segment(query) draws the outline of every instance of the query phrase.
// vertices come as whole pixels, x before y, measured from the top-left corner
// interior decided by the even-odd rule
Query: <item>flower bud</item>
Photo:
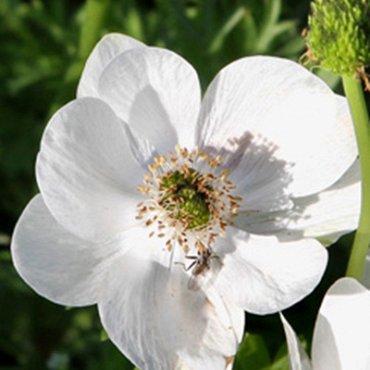
[[[361,76],[366,80],[364,71],[365,67],[370,66],[370,3],[366,0],[316,0],[311,5],[312,13],[308,20],[309,29],[306,38],[308,49],[306,55],[311,61],[319,64],[322,68],[327,69],[337,74]]]

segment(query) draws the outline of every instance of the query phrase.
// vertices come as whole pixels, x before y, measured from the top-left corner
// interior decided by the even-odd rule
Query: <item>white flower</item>
[[[333,284],[326,294],[319,311],[315,326],[312,345],[312,365],[307,355],[304,351],[295,333],[282,314],[281,317],[287,339],[291,370],[370,370],[370,291],[355,280],[350,278],[342,278]]]
[[[29,204],[19,221],[13,236],[12,251],[15,266],[24,280],[40,294],[57,303],[72,306],[97,304],[104,327],[113,341],[129,359],[142,369],[222,369],[230,367],[243,333],[245,311],[261,314],[276,312],[293,304],[311,292],[322,276],[327,260],[326,250],[314,237],[332,239],[356,226],[358,216],[359,176],[356,161],[357,151],[346,100],[334,94],[325,84],[302,67],[290,61],[268,57],[252,57],[239,60],[224,68],[209,86],[202,103],[198,78],[193,68],[177,54],[160,48],[148,47],[126,36],[114,34],[105,37],[97,46],[88,60],[78,88],[78,97],[55,114],[45,130],[35,168],[40,192]]]

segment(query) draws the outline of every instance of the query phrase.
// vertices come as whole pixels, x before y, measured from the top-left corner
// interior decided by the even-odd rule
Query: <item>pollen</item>
[[[167,156],[162,155],[154,158],[153,163],[148,166],[149,172],[144,175],[144,184],[139,185],[137,190],[147,197],[145,201],[138,203],[136,220],[143,220],[145,227],[151,227],[149,236],[152,237],[156,234],[158,238],[167,238],[165,242],[166,248],[170,251],[175,243],[182,247],[186,254],[189,250],[189,243],[196,247],[201,253],[214,242],[216,237],[224,237],[226,227],[233,224],[230,219],[237,216],[241,198],[234,195],[236,188],[228,178],[231,170],[223,168],[222,164],[223,160],[221,156],[213,157],[198,148],[192,151],[177,145],[174,152],[170,151]]]

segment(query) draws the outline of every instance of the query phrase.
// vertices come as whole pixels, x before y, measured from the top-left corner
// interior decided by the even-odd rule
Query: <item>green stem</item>
[[[358,228],[356,232],[354,241],[347,269],[346,276],[353,277],[360,281],[363,273],[365,259],[368,251],[370,240],[370,130],[369,119],[361,83],[351,76],[345,75],[342,76],[344,89],[349,102],[351,112],[356,134],[359,152],[361,168],[362,188],[362,199],[360,220]]]

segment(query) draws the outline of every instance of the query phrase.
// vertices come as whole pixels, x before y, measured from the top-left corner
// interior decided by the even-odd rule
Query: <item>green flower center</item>
[[[209,222],[211,215],[209,207],[211,202],[210,195],[212,188],[204,184],[204,179],[198,172],[193,169],[189,169],[188,173],[184,174],[179,171],[167,172],[162,178],[160,186],[160,190],[164,190],[164,195],[159,203],[163,208],[167,210],[171,217],[178,219],[186,226],[186,229],[191,229],[205,225]]]
[[[136,219],[145,224],[149,231],[149,237],[164,238],[164,244],[170,251],[176,243],[182,247],[185,253],[189,252],[190,245],[194,245],[203,255],[216,238],[225,236],[227,226],[232,225],[231,219],[237,215],[241,198],[233,194],[236,188],[228,178],[230,170],[221,170],[222,156],[212,157],[198,148],[190,152],[186,149],[175,146],[176,153],[168,152],[168,156],[162,155],[153,158],[153,163],[147,166],[149,171],[144,176],[144,184],[138,185],[138,191],[147,197],[137,205],[138,212]]]

